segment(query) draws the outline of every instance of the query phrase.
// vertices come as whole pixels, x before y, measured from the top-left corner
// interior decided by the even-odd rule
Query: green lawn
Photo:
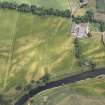
[[[101,12],[105,12],[105,0],[96,0],[96,6],[98,11]]]
[[[0,0],[0,1],[4,1],[15,2],[19,4],[23,3],[32,4],[36,5],[40,7],[49,8],[62,9],[60,10],[68,9],[69,8],[68,1],[69,0],[61,0],[63,1],[59,0]]]

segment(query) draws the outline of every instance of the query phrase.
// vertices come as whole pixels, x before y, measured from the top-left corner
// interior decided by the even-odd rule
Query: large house
[[[77,24],[74,24],[72,27],[71,31],[74,36],[77,37],[81,38],[82,37],[87,36],[90,31],[89,28],[89,23],[81,23]]]

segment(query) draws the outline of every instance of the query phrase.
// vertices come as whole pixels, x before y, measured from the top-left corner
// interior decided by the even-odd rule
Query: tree
[[[42,79],[44,83],[48,82],[49,78],[50,80],[50,75],[48,71],[48,68],[43,69],[45,70],[45,74],[42,78]]]
[[[37,8],[35,5],[31,5],[31,12],[34,14],[36,14]]]
[[[54,11],[55,12],[53,8],[48,9],[45,11],[47,11],[47,15],[54,15]]]
[[[90,65],[92,70],[94,70],[96,66],[96,64],[92,62]]]
[[[17,86],[15,89],[18,91],[22,89],[21,86]]]
[[[104,46],[105,46],[104,35],[104,33],[102,33],[101,37],[101,41]]]
[[[9,3],[7,2],[2,2],[1,4],[0,2],[0,7],[3,8],[9,8]]]
[[[2,96],[0,93],[0,104],[4,104],[3,94]]]
[[[75,51],[75,57],[79,59],[80,59],[80,45],[78,37],[77,39],[76,37],[74,41]]]
[[[26,91],[31,90],[32,86],[32,84],[28,84],[24,87],[24,91]]]
[[[27,4],[22,4],[20,5],[19,5],[17,10],[21,12],[31,12],[31,7]]]
[[[100,31],[103,32],[105,31],[105,23],[101,21],[100,24]]]
[[[19,5],[14,3],[6,2],[1,2],[0,4],[0,8],[14,9],[20,12],[29,12],[36,15],[43,16],[51,15],[56,16],[65,17],[69,18],[71,15],[71,14],[68,9],[66,10],[62,10],[50,8],[51,9],[46,9],[42,7],[38,7],[34,5],[32,5],[24,4],[24,3]]]
[[[90,31],[87,35],[88,37],[92,37],[92,35]]]
[[[64,17],[71,17],[71,12],[69,10],[65,10],[64,13]]]
[[[15,9],[19,6],[17,4],[13,3],[5,2],[1,2],[0,4],[0,8],[6,8],[11,9]]]
[[[91,11],[87,11],[85,15],[86,19],[88,19],[88,21],[93,21],[94,17],[94,13]]]

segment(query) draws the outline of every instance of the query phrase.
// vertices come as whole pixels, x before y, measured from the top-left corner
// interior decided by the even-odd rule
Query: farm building
[[[80,6],[83,6],[88,4],[88,0],[80,0]]]
[[[74,36],[77,37],[81,38],[82,37],[87,36],[87,34],[88,34],[90,30],[89,29],[89,23],[82,23],[78,24],[74,24],[72,27],[71,31]]]

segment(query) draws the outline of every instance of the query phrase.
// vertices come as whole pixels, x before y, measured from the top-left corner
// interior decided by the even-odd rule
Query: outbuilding
[[[71,33],[76,37],[82,38],[81,37],[87,36],[90,31],[89,28],[89,23],[78,23],[80,24],[75,24],[72,26]]]
[[[80,0],[80,6],[83,6],[88,4],[88,0]]]

